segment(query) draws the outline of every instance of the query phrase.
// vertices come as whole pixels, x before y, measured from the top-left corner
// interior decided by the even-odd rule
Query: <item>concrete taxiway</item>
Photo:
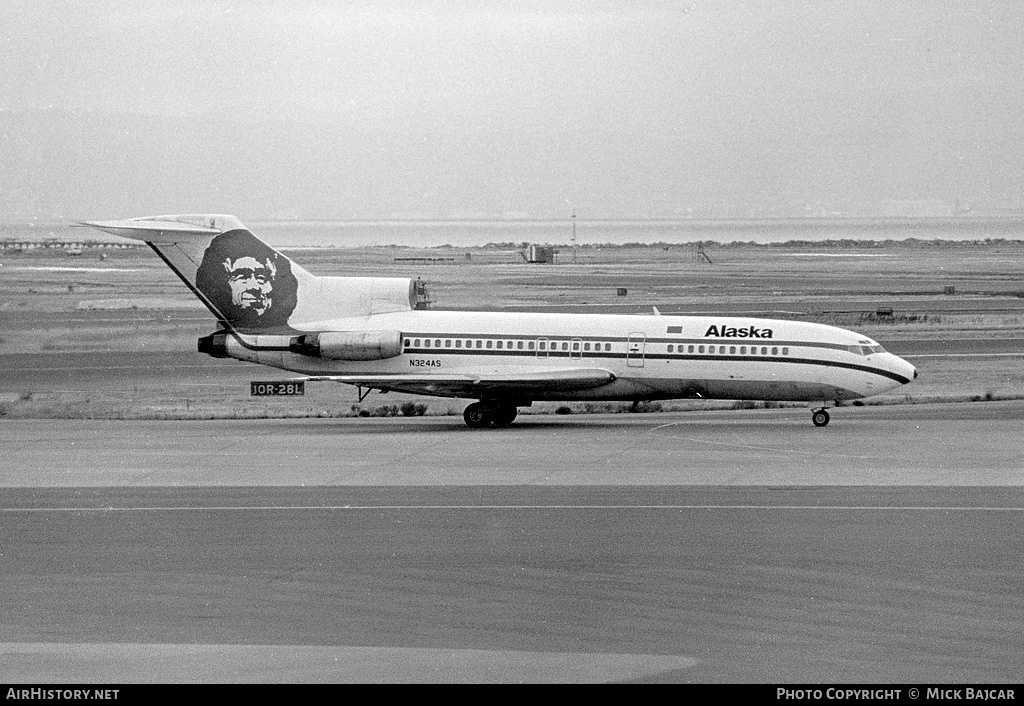
[[[0,444],[0,487],[351,485],[607,485],[1021,485],[1023,480],[1024,437],[1019,433],[1024,401],[953,404],[833,408],[831,425],[821,430],[812,426],[808,409],[601,415],[522,415],[510,429],[471,430],[457,417],[180,421],[59,420],[8,420]]]
[[[219,421],[215,422],[3,421],[0,529],[2,548],[0,654],[8,680],[30,682],[260,681],[441,682],[1013,682],[1024,676],[1024,599],[1018,589],[1024,552],[1021,402],[838,408],[829,427],[816,429],[803,409],[592,416],[525,416],[507,430],[469,430],[454,418]]]

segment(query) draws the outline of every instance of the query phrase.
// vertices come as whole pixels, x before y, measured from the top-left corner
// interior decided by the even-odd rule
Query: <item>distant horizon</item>
[[[576,224],[609,224],[650,223],[681,224],[747,224],[770,223],[787,224],[845,222],[886,223],[899,224],[977,221],[1011,222],[1018,221],[1024,222],[1024,207],[1018,212],[974,212],[949,215],[919,216],[835,215],[723,217],[639,217],[575,218]],[[390,223],[407,224],[484,223],[505,223],[528,224],[533,223],[573,225],[573,217],[508,217],[496,216],[436,217],[395,216],[372,218],[343,218],[339,217],[307,218],[239,217],[244,223],[263,224],[385,224]],[[72,227],[85,220],[106,220],[62,217],[24,217],[0,216],[0,225],[9,226],[21,225],[39,227],[66,224]],[[127,218],[172,214],[168,212],[159,214],[123,215]],[[229,215],[220,211],[208,211],[212,213]],[[111,218],[120,218],[122,214],[114,214]],[[180,213],[200,213],[184,210]]]
[[[938,241],[982,242],[986,240],[1024,240],[1024,216],[953,216],[940,218],[872,218],[852,219],[819,218],[740,220],[660,220],[648,219],[576,221],[575,226],[568,220],[474,220],[452,221],[398,220],[342,220],[304,221],[242,220],[258,237],[277,248],[312,247],[402,247],[425,248],[448,246],[459,248],[532,244],[548,244],[559,248],[613,246],[629,244],[683,246],[700,242],[727,245],[734,243],[771,244],[801,242],[820,243],[827,242],[882,243],[888,241]],[[0,224],[0,241],[38,243],[50,240],[61,242],[120,242],[89,228],[78,226],[72,221]]]

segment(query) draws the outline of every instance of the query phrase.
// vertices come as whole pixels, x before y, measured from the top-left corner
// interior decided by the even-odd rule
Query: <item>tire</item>
[[[812,423],[817,427],[824,427],[829,423],[830,417],[826,410],[817,410],[812,415]]]
[[[513,423],[517,416],[518,411],[516,407],[504,407],[497,410],[493,413],[493,421],[495,426],[500,427],[505,427],[509,426]]]
[[[491,425],[492,417],[491,413],[478,403],[473,403],[464,410],[464,419],[466,424],[472,428],[483,428]]]

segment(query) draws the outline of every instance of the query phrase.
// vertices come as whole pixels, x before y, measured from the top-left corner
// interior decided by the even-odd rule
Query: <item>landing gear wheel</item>
[[[829,423],[830,417],[827,411],[823,410],[815,410],[812,415],[812,423],[817,427],[824,427]]]
[[[510,425],[513,423],[517,416],[518,411],[516,407],[504,407],[493,411],[493,424],[497,427],[505,427]]]
[[[464,419],[467,425],[472,428],[483,428],[489,426],[492,420],[492,416],[491,412],[478,403],[472,403],[464,411]]]

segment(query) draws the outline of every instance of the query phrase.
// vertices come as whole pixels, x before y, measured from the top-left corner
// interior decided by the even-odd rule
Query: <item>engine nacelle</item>
[[[301,320],[312,321],[406,311],[413,309],[417,301],[414,281],[408,278],[364,277],[345,277],[326,276],[317,278],[319,292],[310,291],[307,297],[299,302],[304,313]]]
[[[227,334],[221,333],[215,333],[198,339],[197,346],[198,352],[206,354],[216,358],[226,358],[230,357],[227,352]]]
[[[400,355],[402,351],[402,334],[398,331],[328,331],[306,334],[293,338],[289,346],[290,352],[308,356],[337,360],[357,361],[386,359]]]

